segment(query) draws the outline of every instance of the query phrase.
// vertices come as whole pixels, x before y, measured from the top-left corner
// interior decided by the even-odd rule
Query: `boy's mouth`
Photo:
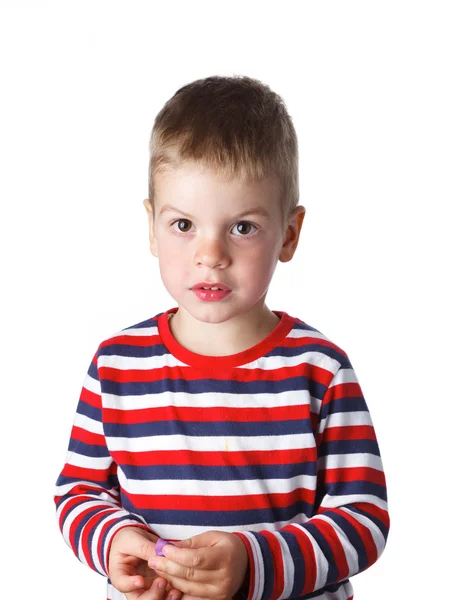
[[[194,285],[191,289],[195,290],[198,289],[209,289],[225,291],[230,291],[230,289],[226,285],[221,282],[201,282],[199,283]]]

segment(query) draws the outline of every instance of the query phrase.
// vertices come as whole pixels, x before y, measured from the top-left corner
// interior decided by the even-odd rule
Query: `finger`
[[[171,561],[185,567],[194,567],[200,570],[210,570],[218,568],[217,560],[219,555],[223,553],[217,549],[212,547],[195,549],[185,548],[170,545],[166,545],[163,549],[164,556]],[[151,568],[153,568],[153,561],[164,560],[163,557],[152,556],[148,563]]]
[[[141,559],[147,561],[152,554],[154,553],[155,543],[150,540],[143,535],[137,534],[133,531],[134,535],[124,537],[121,543],[120,553],[130,555]]]
[[[202,570],[201,566],[184,566],[178,563],[163,557],[152,557],[149,561],[149,565],[159,576],[166,577],[177,577],[185,580],[198,582],[199,583],[211,583],[218,571],[206,570]],[[197,563],[195,557],[193,563]]]
[[[161,578],[156,578],[149,589],[142,590],[138,590],[130,593],[125,593],[125,597],[129,600],[162,600],[166,597],[166,593],[167,583],[165,579]]]
[[[165,573],[160,573],[161,576],[165,577],[173,588],[179,590],[183,593],[182,600],[185,600],[186,596],[200,597],[204,600],[208,598],[217,598],[217,586],[213,585],[210,583],[201,583],[172,576]]]
[[[139,575],[135,574],[131,574],[127,572],[127,568],[121,565],[117,565],[114,577],[114,585],[120,592],[127,593],[136,590],[150,587],[150,583],[149,578]]]

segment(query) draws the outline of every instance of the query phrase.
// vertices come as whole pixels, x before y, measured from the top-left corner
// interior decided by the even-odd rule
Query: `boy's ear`
[[[306,210],[304,206],[297,206],[292,213],[289,220],[285,233],[285,237],[279,256],[279,260],[282,262],[287,262],[291,260],[296,250]]]
[[[155,227],[153,216],[152,207],[151,203],[149,199],[144,199],[143,203],[147,213],[149,228],[149,235],[150,249],[152,254],[157,257],[158,255],[158,250],[156,241],[155,236],[155,230],[154,225]]]

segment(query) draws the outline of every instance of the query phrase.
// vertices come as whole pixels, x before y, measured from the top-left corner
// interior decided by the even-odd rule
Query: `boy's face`
[[[245,185],[235,180],[231,182],[219,181],[215,174],[192,163],[183,163],[181,167],[157,175],[155,185],[155,222],[149,199],[143,201],[148,213],[151,253],[158,258],[161,277],[168,292],[179,305],[179,310],[185,310],[199,322],[220,323],[235,317],[263,312],[265,299],[277,263],[289,261],[295,252],[305,211],[304,207],[298,206],[292,215],[285,231],[282,230],[282,217],[276,181],[270,180]],[[230,291],[222,299],[215,301],[203,301],[193,290],[193,286],[202,282],[218,283],[219,287],[226,286]],[[254,213],[254,209],[266,211],[267,215]]]

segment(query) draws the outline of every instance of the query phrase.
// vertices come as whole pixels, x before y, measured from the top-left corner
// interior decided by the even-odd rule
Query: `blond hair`
[[[192,161],[212,171],[225,180],[237,179],[244,183],[275,176],[279,185],[281,211],[284,228],[299,199],[298,170],[298,148],[296,132],[291,118],[281,97],[260,81],[246,76],[234,76],[230,77],[214,76],[196,80],[180,88],[164,105],[156,117],[150,139],[149,187],[148,192],[154,217],[155,175],[161,171],[177,167],[185,161]]]

